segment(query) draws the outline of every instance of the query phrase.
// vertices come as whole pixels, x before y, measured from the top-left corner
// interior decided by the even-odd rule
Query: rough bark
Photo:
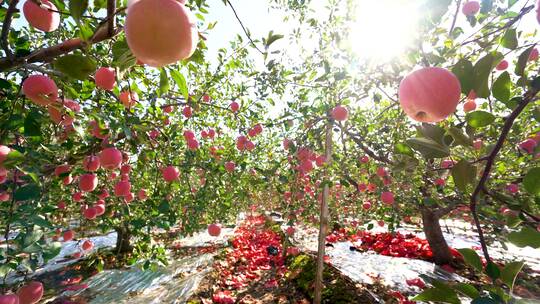
[[[314,299],[313,303],[320,304],[322,299],[323,281],[324,260],[326,240],[326,234],[328,229],[329,219],[328,203],[330,190],[328,184],[324,184],[320,213],[320,222],[318,244],[318,250],[316,264],[317,266],[316,271],[315,284]],[[325,154],[327,166],[331,165],[332,159],[332,132],[333,122],[329,120],[326,127],[325,146]],[[325,172],[326,177],[329,172]]]
[[[440,265],[445,264],[449,264],[452,260],[452,256],[450,250],[446,241],[443,234],[439,221],[440,217],[430,209],[424,206],[421,209],[423,225],[423,229],[427,240],[433,253],[434,262]]]
[[[116,251],[118,255],[128,254],[132,252],[133,248],[130,241],[131,237],[131,232],[125,227],[116,227],[115,230],[117,233],[116,247]]]

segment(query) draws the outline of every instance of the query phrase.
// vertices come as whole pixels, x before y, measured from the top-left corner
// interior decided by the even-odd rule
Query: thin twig
[[[459,8],[460,10],[462,0],[458,0],[458,3],[456,8],[456,12],[455,12],[451,26],[451,27],[448,34],[451,35],[453,31],[454,30],[458,15],[459,15]]]
[[[391,160],[384,156],[379,156],[368,147],[364,144],[364,138],[362,138],[359,134],[355,134],[351,132],[344,127],[340,125],[337,126],[350,138],[368,155],[372,158],[381,162],[388,164],[392,164]]]
[[[237,13],[234,7],[230,1],[228,0],[225,1],[228,3],[232,10],[235,16],[242,28],[247,37],[250,41],[253,47],[262,54],[264,55],[265,53],[258,48],[255,43],[252,39],[249,33],[242,22]]]

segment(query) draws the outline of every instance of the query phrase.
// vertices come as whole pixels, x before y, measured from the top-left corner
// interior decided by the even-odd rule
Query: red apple
[[[92,220],[96,218],[97,216],[97,209],[93,208],[95,207],[91,207],[83,210],[83,216],[88,220]]]
[[[0,165],[4,162],[7,157],[7,156],[11,151],[12,150],[8,147],[4,145],[0,145]]]
[[[339,121],[343,121],[347,120],[348,116],[348,110],[344,106],[338,105],[332,110],[332,114],[331,114],[333,119]]]
[[[395,199],[394,198],[394,194],[392,192],[388,192],[382,192],[381,195],[381,201],[386,204],[390,205],[394,203]]]
[[[529,56],[528,60],[531,61],[536,61],[539,57],[539,52],[537,48],[533,48],[535,49],[532,49],[529,55]]]
[[[478,139],[473,142],[473,148],[476,150],[481,150],[483,145],[483,141],[480,139]]]
[[[230,105],[230,108],[233,113],[234,113],[238,111],[240,106],[239,105],[237,102],[233,101]]]
[[[191,107],[189,106],[185,106],[182,111],[182,113],[186,118],[190,118],[191,117],[193,112]]]
[[[22,87],[22,91],[25,96],[37,105],[46,106],[53,103],[56,103],[58,99],[58,89],[54,81],[47,76],[43,75],[32,75],[24,80]],[[34,3],[31,1],[26,1],[26,3]]]
[[[107,148],[103,150],[102,150],[99,156],[101,165],[103,167],[110,170],[114,169],[119,168],[123,160],[121,151],[115,148]]]
[[[92,250],[94,246],[93,242],[89,240],[85,240],[82,245],[82,248],[85,252],[86,251]]]
[[[445,186],[446,182],[443,178],[438,178],[435,180],[435,184],[438,186]]]
[[[119,98],[121,102],[126,108],[130,108],[134,106],[138,101],[139,97],[137,93],[138,92],[131,91],[133,92],[128,91],[124,91],[120,93]]]
[[[0,295],[0,304],[20,304],[19,298],[17,295],[13,294],[8,294],[10,295]]]
[[[102,89],[105,90],[112,91],[114,88],[116,81],[115,69],[108,67],[101,67],[96,71],[95,76],[95,82],[97,87]]]
[[[286,233],[289,236],[293,236],[295,232],[295,228],[291,226],[289,226],[288,228],[287,226]]]
[[[475,101],[473,100],[469,100],[463,105],[463,109],[465,113],[470,112],[475,110],[477,106]]]
[[[64,242],[65,242],[73,240],[75,234],[74,231],[70,230],[68,230],[64,232],[63,237]]]
[[[225,169],[229,172],[233,172],[235,170],[235,166],[236,166],[234,162],[230,161],[226,162],[224,166],[225,166]]]
[[[101,216],[105,213],[106,209],[105,205],[103,204],[99,204],[99,203],[97,204],[92,208],[96,210],[96,216]]]
[[[135,57],[139,59],[146,64],[155,67],[161,67],[190,57],[195,50],[198,40],[198,34],[195,20],[192,15],[189,9],[179,2],[174,0],[139,0],[130,4],[124,27],[125,34],[128,45]]]
[[[413,72],[404,78],[401,82],[399,89],[400,104],[406,114],[414,120],[421,122],[438,122],[443,120],[455,111],[460,99],[461,93],[461,87],[458,78],[452,73],[446,69],[435,67],[428,67]]]
[[[183,133],[184,138],[187,140],[191,139],[195,139],[195,133],[193,131],[189,130],[185,130]]]
[[[208,232],[210,236],[216,237],[220,235],[221,231],[221,229],[220,225],[216,224],[210,224],[208,227]]]
[[[43,296],[44,290],[43,285],[41,282],[33,281],[20,288],[17,293],[19,297],[19,303],[22,304],[34,304],[39,302]]]
[[[96,188],[98,183],[98,179],[96,175],[94,174],[85,174],[79,177],[79,188],[84,192],[92,192]]]
[[[496,67],[497,70],[502,71],[507,69],[509,65],[508,61],[504,60],[502,60]]]
[[[121,196],[121,197],[125,196],[129,194],[131,190],[131,185],[129,181],[120,181],[115,184],[114,192],[115,196]]]
[[[146,200],[147,198],[147,194],[145,189],[140,189],[137,196],[138,196],[138,199],[142,201],[142,200]]]
[[[523,141],[518,145],[519,148],[527,153],[532,154],[534,151],[537,144],[537,142],[533,139],[527,139]]]
[[[72,195],[72,197],[73,201],[77,202],[81,202],[83,198],[83,193],[81,192],[77,192]]]
[[[60,16],[57,8],[53,3],[48,0],[41,0],[41,6],[30,0],[27,0],[23,6],[23,13],[25,18],[31,26],[42,31],[47,32],[51,32],[55,30],[59,27],[60,21]]]
[[[97,171],[100,167],[100,159],[98,156],[92,155],[90,155],[86,157],[83,162],[83,167],[85,170],[93,172],[93,171]]]
[[[463,14],[467,16],[472,16],[476,15],[479,11],[480,10],[480,6],[479,2],[475,1],[468,1],[464,3],[462,9]]]
[[[177,180],[180,174],[179,170],[175,167],[173,166],[169,166],[167,167],[162,169],[162,173],[163,177],[166,182],[171,182]]]
[[[514,194],[516,194],[519,190],[519,186],[516,184],[512,183],[512,184],[507,185],[506,189],[509,193]]]
[[[10,194],[8,192],[4,191],[2,192],[0,192],[0,202],[5,202],[10,200]]]

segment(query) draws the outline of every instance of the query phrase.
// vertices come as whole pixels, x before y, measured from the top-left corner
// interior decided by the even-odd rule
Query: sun
[[[351,25],[349,40],[351,48],[357,56],[363,59],[379,61],[387,61],[401,54],[414,40],[417,30],[417,25],[419,18],[419,5],[422,1],[406,0],[359,0],[357,7],[355,20]]]

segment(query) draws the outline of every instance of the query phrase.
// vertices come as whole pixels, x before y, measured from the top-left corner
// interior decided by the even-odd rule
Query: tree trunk
[[[449,264],[452,260],[452,255],[445,239],[439,222],[439,218],[432,210],[427,207],[423,206],[421,209],[423,225],[423,230],[426,236],[428,242],[433,253],[433,258],[435,263],[440,265],[443,264]]]
[[[322,299],[323,279],[324,260],[326,240],[326,234],[328,229],[329,217],[328,203],[329,197],[329,187],[327,183],[323,186],[323,192],[320,210],[320,222],[318,244],[318,251],[317,256],[314,298],[314,304],[320,304]],[[326,166],[330,166],[332,159],[332,128],[333,124],[331,120],[329,120],[326,127],[325,148]],[[325,169],[325,177],[327,174],[327,169]]]
[[[131,253],[133,249],[130,242],[131,234],[131,233],[128,228],[121,226],[123,227],[116,227],[115,230],[117,233],[116,249],[117,255],[121,255]]]

